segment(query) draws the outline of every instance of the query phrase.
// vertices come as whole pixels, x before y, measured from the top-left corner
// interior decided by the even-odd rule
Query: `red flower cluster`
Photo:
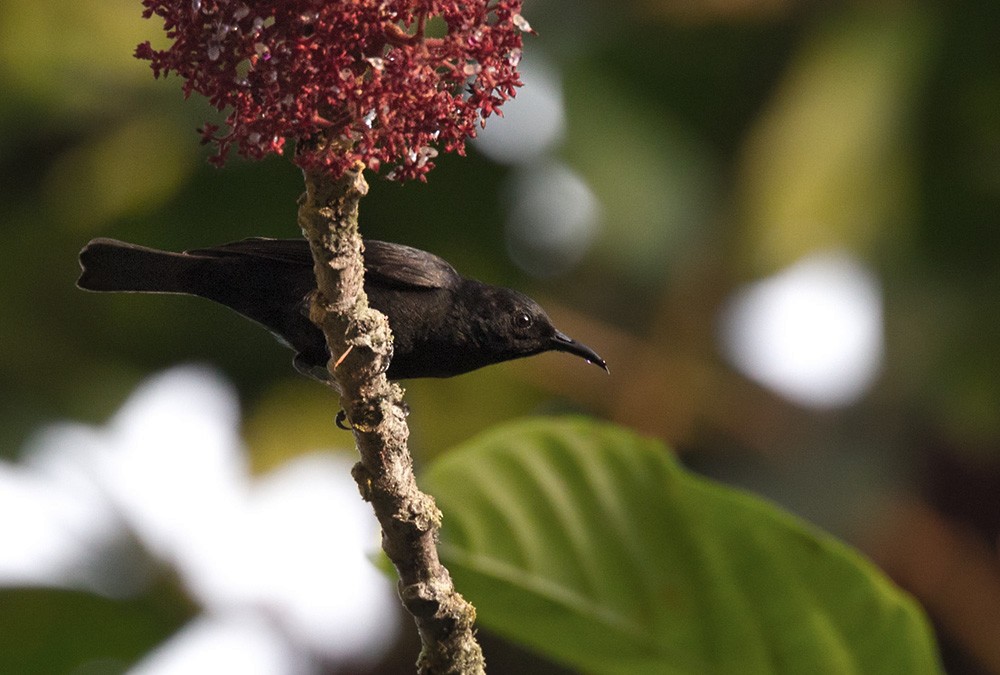
[[[172,44],[167,50],[154,50],[148,42],[137,46],[136,57],[150,60],[156,77],[173,71],[183,78],[185,96],[194,91],[205,95],[216,108],[228,111],[227,130],[205,124],[202,138],[219,146],[214,161],[221,164],[232,145],[246,157],[260,158],[269,153],[281,153],[288,138],[298,142],[297,163],[304,168],[339,174],[359,161],[376,172],[384,164],[395,164],[388,177],[397,179],[424,178],[440,148],[463,153],[465,140],[521,86],[516,67],[521,56],[522,32],[532,30],[520,14],[521,0],[143,0],[145,18],[160,15]]]

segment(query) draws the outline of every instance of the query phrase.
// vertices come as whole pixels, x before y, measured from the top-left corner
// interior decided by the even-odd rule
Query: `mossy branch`
[[[483,655],[474,634],[475,609],[455,589],[448,570],[440,563],[436,547],[441,516],[432,498],[418,490],[407,445],[408,431],[402,387],[388,381],[384,374],[392,355],[392,335],[385,315],[370,307],[364,289],[363,243],[358,228],[358,205],[369,189],[360,166],[335,179],[320,173],[305,172],[306,192],[300,200],[298,222],[311,247],[318,289],[311,302],[310,317],[324,331],[331,356],[329,367],[341,393],[341,404],[351,423],[360,458],[352,473],[364,498],[371,503],[381,526],[383,549],[399,573],[398,591],[404,606],[415,619],[423,644],[417,667],[419,673],[484,673]]]

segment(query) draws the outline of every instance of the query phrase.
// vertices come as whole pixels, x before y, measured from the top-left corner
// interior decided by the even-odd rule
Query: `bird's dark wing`
[[[443,289],[455,288],[461,283],[461,277],[450,264],[436,255],[404,245],[374,240],[365,240],[364,260],[367,280],[386,286],[402,288]]]
[[[228,243],[208,248],[188,250],[184,252],[193,255],[212,257],[243,256],[259,258],[290,264],[312,267],[313,261],[308,242],[304,239],[247,238],[242,240]]]
[[[365,239],[363,254],[367,280],[389,287],[434,289],[453,288],[460,284],[461,277],[449,263],[437,256],[422,250],[400,244]],[[284,263],[312,267],[313,261],[308,242],[304,239],[247,238],[242,240],[202,249],[188,250],[187,254],[213,257],[246,256],[266,259]]]

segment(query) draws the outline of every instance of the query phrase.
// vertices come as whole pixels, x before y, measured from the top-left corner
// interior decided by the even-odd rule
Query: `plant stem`
[[[484,673],[484,659],[473,630],[476,610],[455,589],[448,570],[439,561],[436,546],[441,517],[432,497],[418,490],[407,445],[408,433],[402,387],[388,381],[384,374],[392,354],[392,337],[386,316],[370,307],[363,286],[362,240],[358,228],[358,204],[369,189],[359,166],[335,180],[324,174],[305,172],[306,192],[300,200],[298,222],[311,247],[318,289],[311,302],[310,317],[325,333],[331,359],[328,365],[341,393],[341,404],[351,423],[360,457],[352,472],[364,499],[371,503],[381,526],[383,548],[399,574],[398,592],[406,609],[415,619],[423,646],[417,663],[419,673]]]

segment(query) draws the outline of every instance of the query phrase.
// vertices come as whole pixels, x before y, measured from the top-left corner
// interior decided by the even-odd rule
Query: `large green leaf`
[[[21,675],[67,673],[123,673],[154,647],[163,642],[192,616],[193,609],[171,584],[159,584],[140,597],[124,599],[111,599],[80,591],[42,588],[0,588],[0,673],[16,673]]]
[[[866,673],[933,673],[941,670],[928,623],[915,603],[857,553],[762,500],[683,471],[663,445],[610,425],[575,418],[530,420],[498,428],[441,457],[423,478],[446,515],[440,550],[461,591],[477,606],[480,624],[553,658],[593,673]]]

